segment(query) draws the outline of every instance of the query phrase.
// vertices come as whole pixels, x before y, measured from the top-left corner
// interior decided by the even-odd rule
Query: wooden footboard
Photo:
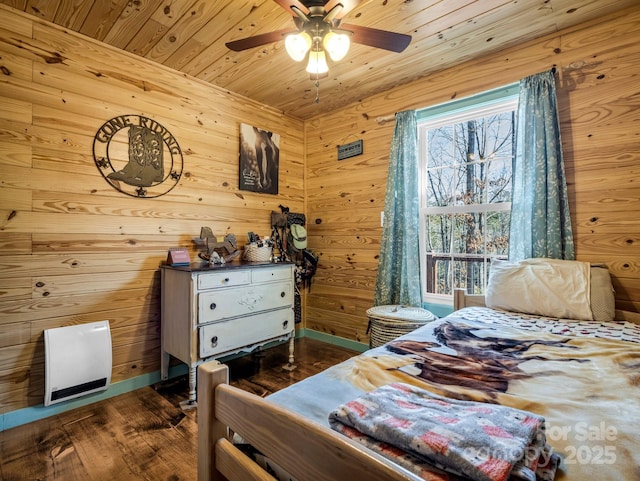
[[[216,389],[217,385],[227,385],[229,379],[227,366],[216,361],[200,364],[197,371],[197,400],[198,404],[197,411],[198,433],[198,481],[225,480],[215,467],[215,445],[217,440],[227,438],[229,434],[226,426],[216,419],[215,413]]]
[[[229,430],[236,433],[274,462],[300,481],[328,481],[365,479],[373,481],[415,481],[419,478],[395,464],[328,428],[320,425],[257,396],[228,385],[228,371],[226,366],[215,361],[199,365],[197,382],[198,394],[198,481],[239,480],[273,481],[275,479],[229,441]]]

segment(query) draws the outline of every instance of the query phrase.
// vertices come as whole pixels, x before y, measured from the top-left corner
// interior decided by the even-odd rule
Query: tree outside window
[[[484,293],[491,258],[507,259],[508,250],[515,120],[517,99],[511,98],[459,112],[424,121],[419,124],[421,175],[421,256],[424,292],[426,299],[432,295],[452,295],[454,288],[462,287],[471,293]]]

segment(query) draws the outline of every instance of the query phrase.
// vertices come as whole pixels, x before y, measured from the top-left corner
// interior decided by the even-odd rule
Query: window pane
[[[455,262],[455,267],[456,277],[454,283],[454,288],[462,288],[466,289],[468,293],[482,293],[484,290],[484,286],[486,270],[485,260],[480,257],[468,257],[470,258]]]
[[[425,219],[427,247],[427,252],[432,252],[440,254],[449,252],[450,246],[451,220],[451,214],[438,214],[436,215],[427,215]]]
[[[471,213],[456,214],[454,223],[453,246],[453,254],[474,254],[483,253],[482,236],[482,213],[475,212]]]
[[[511,202],[512,164],[511,158],[502,158],[498,157],[487,163],[486,173],[487,203],[506,202]]]
[[[422,263],[427,265],[425,285],[428,293],[451,294],[454,287],[465,287],[469,292],[482,293],[486,284],[489,263],[492,256],[506,258],[508,250],[511,191],[514,123],[517,100],[510,100],[502,104],[492,106],[480,105],[473,115],[473,110],[454,112],[449,119],[441,117],[431,126],[424,124],[419,125],[421,138],[427,140],[420,152],[421,167],[424,171],[421,207],[433,209],[425,212],[422,251]]]
[[[429,169],[427,173],[427,183],[426,190],[428,206],[445,206],[451,204],[452,186],[452,182],[454,174],[454,170],[449,167],[442,167],[444,168]]]
[[[439,294],[448,294],[452,293],[450,278],[450,268],[452,264],[449,258],[440,258],[435,260],[434,264],[435,266],[434,270],[434,274],[435,284],[433,292]]]
[[[483,179],[484,175],[485,167],[483,163],[478,164],[474,162],[461,165],[459,171],[456,181],[456,197],[455,202],[451,205],[474,205],[484,203],[484,183]]]
[[[508,255],[509,227],[510,221],[510,213],[507,211],[502,211],[496,212],[487,213],[487,225],[485,234],[486,238],[486,252],[491,256],[505,258],[505,260]]]
[[[500,114],[489,116],[484,118],[486,132],[487,146],[486,158],[490,158],[497,156],[508,157],[512,155],[512,147],[514,127],[513,122],[514,120],[512,112],[505,112]]]
[[[428,131],[427,141],[428,145],[428,168],[434,168],[446,166],[451,167],[454,163],[453,138],[453,130],[452,126],[445,126],[433,129]]]

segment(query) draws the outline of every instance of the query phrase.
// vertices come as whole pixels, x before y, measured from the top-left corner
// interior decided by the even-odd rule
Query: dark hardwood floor
[[[144,480],[163,481],[196,480],[197,409],[183,411],[178,404],[187,397],[188,388],[186,376],[168,382],[144,388],[35,422],[0,432],[0,479],[4,481],[38,480],[95,481]],[[356,354],[350,350],[306,338],[296,340],[296,369],[291,372],[282,369],[288,358],[288,346],[284,344],[263,351],[256,355],[248,355],[229,362],[231,384],[259,395],[264,396],[312,375]]]

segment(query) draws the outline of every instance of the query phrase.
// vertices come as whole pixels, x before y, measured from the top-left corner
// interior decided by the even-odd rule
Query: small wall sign
[[[341,160],[363,154],[363,140],[361,139],[347,144],[342,145],[338,145],[338,160]]]
[[[188,266],[190,263],[190,258],[188,250],[185,248],[170,248],[168,254],[167,263],[172,266]]]
[[[109,120],[102,125],[94,137],[93,154],[96,165],[107,182],[118,191],[131,196],[149,198],[164,195],[176,186],[181,176],[183,168],[183,159],[181,149],[173,135],[163,126],[155,120],[139,115],[120,115]]]

